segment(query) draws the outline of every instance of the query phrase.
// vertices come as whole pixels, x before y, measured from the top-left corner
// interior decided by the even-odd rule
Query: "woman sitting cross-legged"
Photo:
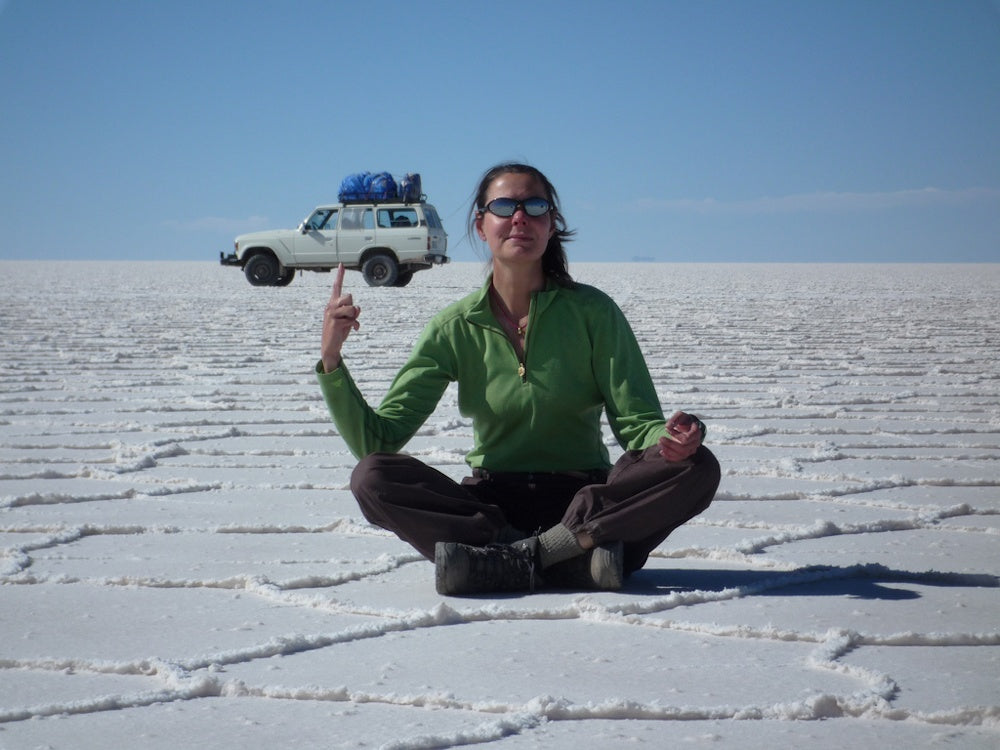
[[[343,289],[343,266],[338,270],[324,318],[318,379],[336,428],[359,460],[350,483],[365,518],[399,536],[436,564],[436,591],[446,595],[559,588],[616,590],[676,528],[709,507],[721,477],[717,460],[703,444],[706,428],[699,419],[679,410],[666,420],[641,351],[625,316],[605,293],[570,279],[563,243],[572,236],[561,213],[555,188],[539,170],[523,164],[502,164],[485,173],[470,212],[470,228],[490,249],[492,271],[482,288],[438,312],[427,325],[378,408],[370,407],[353,381],[341,351],[351,332],[359,328],[360,309]],[[458,482],[400,450],[425,422],[451,382],[458,382],[458,410],[473,421],[474,443],[466,458],[472,474]],[[625,453],[612,465],[600,431],[602,411]]]

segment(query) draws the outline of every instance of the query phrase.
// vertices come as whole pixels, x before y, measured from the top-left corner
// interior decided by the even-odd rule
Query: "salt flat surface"
[[[347,487],[353,461],[329,420],[312,372],[331,275],[306,274],[284,289],[252,289],[237,271],[206,263],[2,263],[0,318],[0,748],[446,748],[475,744],[500,750],[642,747],[934,747],[1000,747],[1000,269],[998,265],[578,265],[573,274],[615,296],[633,323],[666,409],[685,408],[705,417],[724,477],[714,506],[669,538],[621,593],[443,598],[434,592],[433,568],[403,543],[364,522]],[[373,290],[349,274],[364,326],[347,344],[352,370],[370,400],[378,401],[429,315],[482,283],[479,264],[457,264],[419,274],[405,289]],[[452,391],[407,449],[457,479],[471,432]]]

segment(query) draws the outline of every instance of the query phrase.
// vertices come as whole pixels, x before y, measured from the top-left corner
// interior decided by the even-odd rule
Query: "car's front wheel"
[[[286,268],[283,275],[279,275],[274,282],[274,286],[287,286],[294,280],[296,271],[293,269]]]
[[[272,256],[265,254],[258,254],[251,258],[247,263],[244,269],[245,276],[251,285],[258,286],[263,286],[274,285],[278,280],[280,273],[280,268],[277,260]]]
[[[393,286],[398,278],[398,266],[392,257],[383,253],[378,253],[368,258],[362,266],[362,274],[364,279],[369,286]]]

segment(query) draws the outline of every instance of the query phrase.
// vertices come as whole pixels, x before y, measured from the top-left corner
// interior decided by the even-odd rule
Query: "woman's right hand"
[[[325,372],[331,372],[340,366],[342,346],[352,331],[361,328],[358,319],[361,309],[353,304],[352,294],[343,295],[342,291],[345,269],[342,263],[337,267],[330,300],[325,309],[321,348],[321,357]]]

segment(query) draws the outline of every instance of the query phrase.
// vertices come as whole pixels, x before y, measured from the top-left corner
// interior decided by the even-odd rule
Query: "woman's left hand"
[[[698,419],[678,410],[667,421],[665,427],[669,437],[662,437],[659,441],[660,454],[668,461],[682,461],[691,457],[701,445],[703,435]]]

